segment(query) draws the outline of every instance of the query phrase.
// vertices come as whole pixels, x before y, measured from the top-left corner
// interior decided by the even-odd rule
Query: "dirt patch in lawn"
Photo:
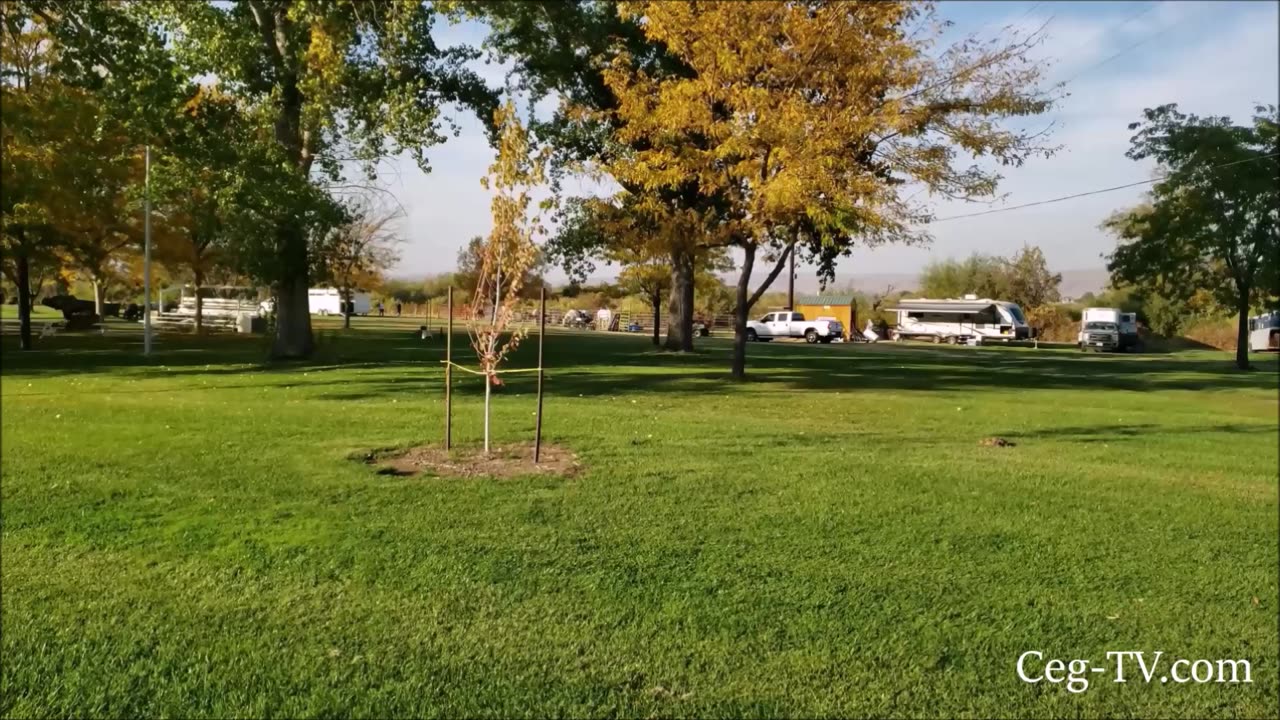
[[[533,443],[521,443],[492,447],[488,456],[478,447],[456,447],[447,453],[441,446],[422,446],[406,449],[369,452],[363,459],[366,464],[377,467],[379,475],[412,476],[422,474],[459,478],[480,477],[505,478],[534,475],[547,475],[559,477],[572,477],[582,469],[575,454],[562,446],[543,443],[541,447],[539,462],[533,463]]]

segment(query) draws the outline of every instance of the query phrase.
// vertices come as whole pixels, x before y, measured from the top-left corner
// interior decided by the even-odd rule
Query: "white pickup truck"
[[[746,333],[748,341],[767,341],[777,338],[803,338],[809,343],[829,343],[838,338],[843,338],[844,327],[837,319],[821,318],[807,321],[802,313],[787,311],[779,311],[767,314],[757,321],[748,321]]]

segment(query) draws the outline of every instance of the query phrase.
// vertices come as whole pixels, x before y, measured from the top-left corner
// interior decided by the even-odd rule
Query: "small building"
[[[858,333],[855,295],[851,294],[819,294],[815,295],[799,295],[796,299],[796,306],[793,310],[804,315],[806,319],[815,319],[821,317],[832,317],[840,321],[844,329],[844,339],[848,341],[852,333]]]

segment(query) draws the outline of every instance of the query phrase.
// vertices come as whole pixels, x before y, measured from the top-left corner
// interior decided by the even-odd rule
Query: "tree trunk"
[[[193,282],[195,294],[195,315],[194,332],[198,335],[202,334],[203,330],[203,302],[201,294],[202,282],[202,274],[198,271],[194,272]]]
[[[104,308],[104,304],[105,288],[104,283],[95,276],[92,281],[93,291],[94,295],[95,313],[100,319],[105,317]]]
[[[282,239],[279,261],[281,265],[276,311],[276,333],[271,354],[274,359],[297,359],[309,357],[314,349],[311,327],[308,292],[309,287],[306,241],[298,227],[290,225],[279,229]]]
[[[668,327],[665,346],[667,350],[689,352],[693,351],[693,320],[694,289],[693,278],[694,272],[692,255],[678,251],[672,253],[672,285],[670,297]]]
[[[734,342],[732,358],[732,377],[736,380],[745,380],[745,359],[747,335],[747,323],[750,309],[749,302],[749,286],[755,258],[755,245],[746,245],[744,249],[744,256],[743,265],[737,284],[734,317]]]
[[[32,350],[31,318],[32,302],[29,279],[30,271],[29,258],[26,250],[21,244],[23,231],[19,229],[19,247],[16,254],[17,288],[19,301],[18,306],[20,325],[20,350]]]
[[[651,295],[653,311],[653,343],[655,347],[661,346],[660,334],[661,300],[662,299],[660,290],[655,290]]]
[[[1249,295],[1248,288],[1240,290],[1240,296],[1238,300],[1238,316],[1237,343],[1235,363],[1237,368],[1243,370],[1250,370],[1249,359]]]

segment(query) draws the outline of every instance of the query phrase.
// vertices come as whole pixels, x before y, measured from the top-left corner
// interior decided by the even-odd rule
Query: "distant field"
[[[141,358],[138,324],[110,323],[108,335],[58,335],[21,354],[7,320],[0,377],[3,523],[0,716],[668,716],[1273,717],[1280,698],[1278,651],[1277,359],[1259,356],[1255,373],[1234,373],[1225,352],[1111,356],[1063,350],[929,346],[760,344],[749,347],[750,383],[727,382],[729,343],[707,338],[692,357],[655,352],[644,337],[583,331],[549,334],[546,437],[577,452],[586,470],[572,479],[466,480],[378,475],[350,458],[368,450],[437,441],[442,435],[442,342],[415,340],[418,319],[357,318],[349,333],[334,318],[318,322],[319,353],[313,362],[263,366],[264,338],[160,336],[152,359]],[[1027,650],[1105,663],[1108,650],[1164,651],[1167,658],[1249,659],[1253,684],[1114,684],[1095,674],[1086,693],[1018,681],[1014,663]],[[495,401],[495,426],[501,442],[529,439],[533,429],[533,376],[515,375]],[[469,376],[456,384],[455,437],[479,441],[482,384]],[[532,340],[512,360],[513,368],[533,364]],[[980,447],[990,435],[1007,438],[1014,447]]]

